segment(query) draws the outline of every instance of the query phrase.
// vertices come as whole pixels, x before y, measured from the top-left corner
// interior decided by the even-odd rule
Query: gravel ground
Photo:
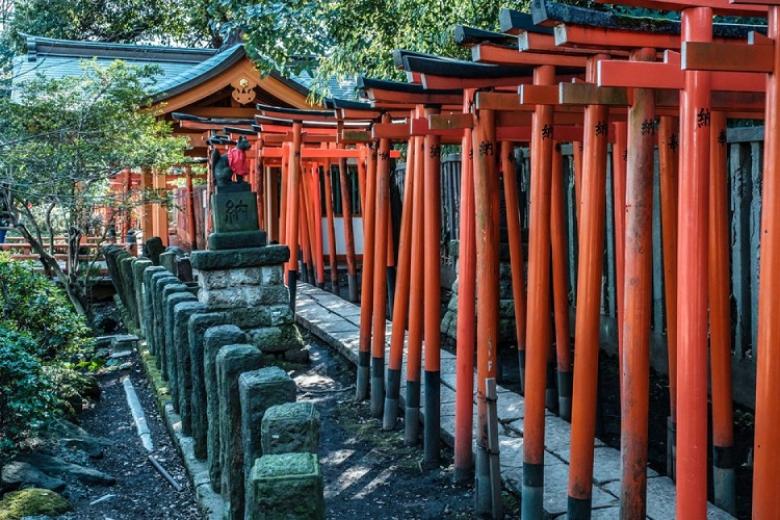
[[[136,354],[133,354],[131,370],[106,376],[101,379],[102,397],[95,405],[80,416],[81,426],[91,434],[108,440],[112,443],[105,448],[103,459],[89,460],[88,464],[115,477],[117,481],[116,485],[104,487],[87,487],[70,481],[64,493],[74,506],[74,511],[58,518],[70,520],[198,519],[202,518],[179,454],[174,447],[153,400],[149,387]],[[144,410],[154,444],[154,456],[183,487],[179,493],[153,468],[147,457],[147,452],[142,446],[132,419],[121,380],[126,375],[130,376]],[[90,503],[107,495],[114,495],[94,506]],[[71,461],[79,455],[75,452],[66,454]]]

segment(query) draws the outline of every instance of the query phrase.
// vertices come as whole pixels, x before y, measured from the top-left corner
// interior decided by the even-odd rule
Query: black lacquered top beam
[[[585,8],[546,0],[532,0],[531,9],[532,18],[534,23],[551,27],[562,23],[567,24],[580,25],[617,30],[647,32],[678,35],[681,31],[680,21],[666,18],[658,11],[658,17],[647,16],[639,17],[615,14],[604,7],[600,9]],[[766,34],[766,25],[760,25],[729,23],[713,23],[713,36],[719,38],[730,38],[741,39],[746,38],[750,30]]]
[[[251,125],[254,121],[250,119],[228,118],[213,118],[178,112],[173,112],[171,115],[174,121],[190,121],[202,123],[218,125],[222,126],[227,125]]]
[[[290,108],[261,104],[256,104],[257,110],[278,113],[289,114],[292,118],[299,119],[306,116],[327,117],[335,117],[335,112],[331,110],[311,110]]]
[[[393,52],[393,56],[394,64],[396,68],[404,70],[404,60],[408,57],[415,57],[433,59],[444,61],[452,61],[456,62],[460,60],[452,58],[417,52],[400,49],[395,49]]]
[[[376,89],[396,92],[400,92],[414,94],[440,94],[449,95],[462,93],[461,89],[449,89],[445,90],[439,89],[425,89],[422,85],[418,84],[376,79],[361,77],[358,80],[358,89],[364,91],[370,89]]]
[[[338,99],[339,98],[330,98],[325,101],[326,107],[333,109],[342,109],[365,110],[373,110],[372,106],[368,103],[358,101]]]
[[[536,25],[531,14],[526,13],[506,8],[502,8],[499,13],[499,18],[500,30],[505,33],[515,34],[519,31],[524,31],[543,34],[552,34],[552,28]]]
[[[404,61],[404,71],[447,77],[488,79],[531,75],[533,68],[526,66],[515,67],[490,65],[458,60],[444,60],[409,56],[405,56]]]
[[[253,136],[257,134],[257,132],[250,129],[230,126],[225,126],[224,131],[228,133],[244,135]]]
[[[518,43],[517,38],[511,35],[460,25],[456,25],[453,29],[453,39],[459,45],[476,45],[482,43],[492,43],[497,45],[501,45],[513,48],[517,48]]]

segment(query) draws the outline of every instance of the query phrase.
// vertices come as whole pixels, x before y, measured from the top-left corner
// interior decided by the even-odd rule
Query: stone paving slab
[[[332,294],[305,283],[298,284],[295,320],[352,362],[357,363],[360,307]],[[562,519],[566,518],[569,454],[570,424],[547,411],[545,430],[545,475],[544,508],[551,517]],[[524,410],[524,400],[522,396],[498,385],[498,418],[503,427],[503,433],[499,436],[502,479],[507,488],[519,494],[522,481],[522,433]],[[608,447],[596,438],[594,445],[594,483],[592,501],[594,519],[616,518],[619,514],[620,470],[620,450]],[[652,520],[666,520],[674,517],[675,488],[673,481],[648,468],[648,518]],[[442,382],[441,395],[442,439],[452,446],[454,432],[455,372],[455,355],[442,349],[441,356]],[[708,519],[718,520],[735,518],[709,503]],[[389,350],[391,322],[387,321],[386,346]],[[401,400],[405,394],[405,382],[401,382]],[[344,326],[344,321],[349,322],[354,328]],[[474,423],[476,427],[476,406]],[[401,371],[405,375],[405,365]]]

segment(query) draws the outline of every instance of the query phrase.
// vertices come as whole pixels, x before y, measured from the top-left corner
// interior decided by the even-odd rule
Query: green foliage
[[[20,442],[44,428],[53,418],[64,414],[73,417],[80,411],[83,398],[96,396],[95,380],[76,369],[91,369],[94,344],[83,316],[75,312],[63,292],[54,282],[34,271],[32,263],[13,261],[7,253],[0,253],[0,453],[16,448]]]
[[[92,346],[89,329],[83,316],[76,313],[62,290],[53,282],[41,274],[34,271],[31,263],[14,261],[7,253],[0,253],[0,324],[7,329],[19,331],[29,336],[33,342],[29,352],[36,357],[46,361],[57,359],[66,360],[81,360]]]
[[[52,419],[57,415],[57,400],[53,383],[45,374],[41,363],[32,353],[37,350],[37,345],[28,335],[8,329],[0,324],[0,453],[14,449],[20,442],[42,429]]]
[[[4,129],[0,141],[0,186],[9,188],[0,191],[0,206],[11,207],[13,223],[41,257],[48,274],[57,275],[78,312],[83,312],[89,268],[78,261],[79,241],[82,235],[105,236],[115,220],[145,200],[142,193],[133,193],[128,197],[109,190],[109,178],[128,167],[148,167],[162,170],[184,160],[185,138],[173,136],[170,123],[157,118],[147,107],[150,101],[143,88],[155,81],[159,71],[156,67],[133,67],[119,60],[105,67],[89,61],[82,63],[83,75],[52,79],[37,76],[18,85],[19,97],[0,99],[0,124]],[[43,250],[43,237],[68,236],[68,256],[72,263],[67,276],[54,258],[52,250]]]
[[[192,0],[16,0],[11,27],[15,37],[22,33],[63,39],[88,39],[118,42],[155,41],[187,38],[194,33],[187,31],[190,24],[198,21],[198,4],[208,4],[208,2]]]
[[[492,0],[423,1],[417,0],[331,0],[327,1],[293,0],[282,2],[271,0],[218,0],[230,21],[225,28],[236,26],[244,30],[250,51],[263,70],[274,69],[286,74],[310,67],[312,63],[300,57],[313,57],[318,64],[314,72],[316,89],[321,94],[327,94],[325,87],[327,79],[333,77],[350,77],[359,74],[375,77],[401,78],[401,73],[392,66],[392,50],[400,49],[453,56],[465,57],[465,51],[454,44],[451,35],[453,24],[465,24],[492,30],[497,29],[499,7],[523,9],[529,5],[527,0],[503,2]]]

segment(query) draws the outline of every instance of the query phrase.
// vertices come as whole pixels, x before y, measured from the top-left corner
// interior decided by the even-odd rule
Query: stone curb
[[[225,502],[221,495],[215,492],[211,486],[210,482],[207,462],[198,460],[194,454],[194,440],[190,437],[185,437],[181,431],[181,417],[173,411],[170,395],[155,364],[155,357],[148,351],[145,340],[142,340],[139,345],[140,358],[147,378],[154,391],[155,401],[159,411],[164,419],[166,427],[175,445],[181,456],[191,482],[196,493],[196,499],[205,516],[209,520],[223,520]]]

